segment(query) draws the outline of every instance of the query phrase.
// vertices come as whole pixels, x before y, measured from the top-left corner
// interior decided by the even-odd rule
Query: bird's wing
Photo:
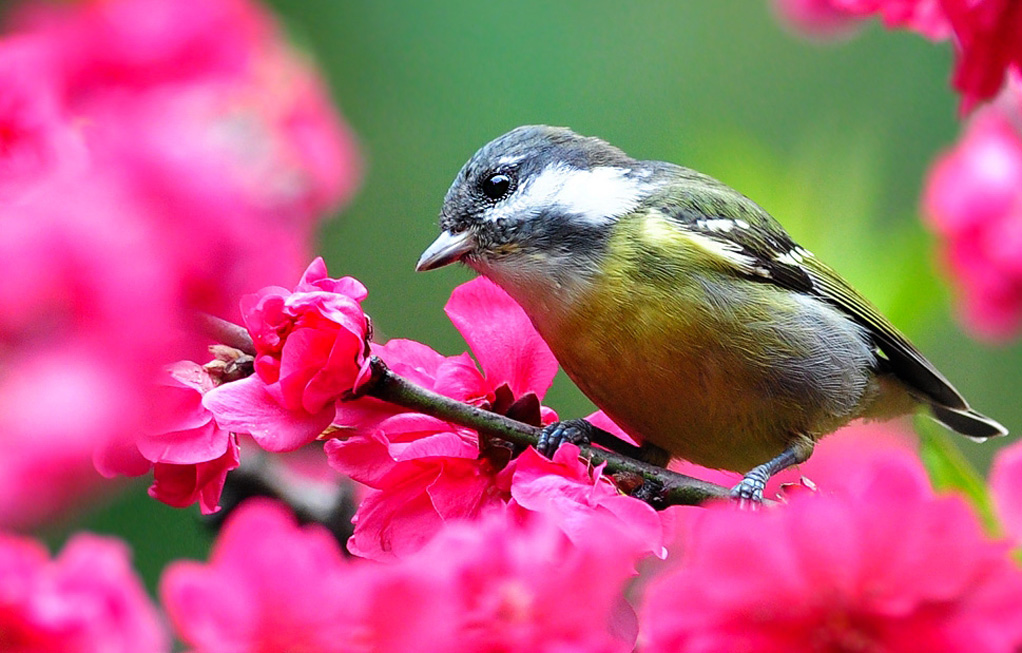
[[[966,401],[942,374],[865,298],[833,270],[795,243],[787,233],[766,211],[744,196],[716,181],[699,175],[691,180],[701,186],[697,191],[674,197],[659,209],[688,234],[703,240],[722,254],[721,259],[736,273],[751,280],[774,284],[787,290],[813,296],[839,309],[867,330],[892,372],[929,402],[954,409],[969,409]]]
[[[959,410],[969,409],[967,402],[950,383],[915,347],[903,334],[899,331],[867,300],[834,271],[812,255],[804,258],[800,265],[809,275],[813,283],[812,294],[840,309],[865,328],[888,361],[891,369],[901,380],[938,405]]]

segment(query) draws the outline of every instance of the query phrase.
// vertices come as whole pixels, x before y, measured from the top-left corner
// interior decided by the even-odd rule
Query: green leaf
[[[920,437],[920,455],[934,487],[939,492],[960,492],[974,507],[989,534],[996,536],[1001,535],[1001,529],[995,514],[985,480],[969,462],[952,441],[948,433],[940,426],[928,419],[920,417],[916,421],[916,428]]]

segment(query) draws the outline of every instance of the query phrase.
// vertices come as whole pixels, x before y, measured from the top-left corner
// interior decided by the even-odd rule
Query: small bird
[[[731,495],[742,500],[760,501],[767,479],[776,472],[807,460],[818,439],[855,419],[886,419],[924,409],[949,428],[977,440],[1008,434],[1003,426],[971,409],[959,392],[878,310],[828,266],[794,242],[778,222],[752,200],[707,175],[668,162],[636,160],[599,138],[581,136],[568,129],[541,125],[519,127],[485,145],[464,165],[447,193],[440,214],[441,235],[423,253],[415,269],[429,270],[460,261],[498,284],[521,305],[572,381],[626,433],[645,443],[646,459],[664,464],[674,456],[705,466],[745,473]],[[585,440],[588,432],[580,419],[545,428],[540,449],[548,455],[564,440]]]

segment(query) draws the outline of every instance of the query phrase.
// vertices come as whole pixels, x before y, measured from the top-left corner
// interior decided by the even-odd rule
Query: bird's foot
[[[766,465],[761,465],[754,468],[744,476],[742,480],[730,492],[731,498],[737,501],[740,507],[751,508],[756,508],[763,502],[765,486],[770,475]]]
[[[566,442],[578,445],[590,444],[594,427],[583,419],[572,419],[552,423],[542,429],[536,448],[539,453],[551,459],[562,443]]]

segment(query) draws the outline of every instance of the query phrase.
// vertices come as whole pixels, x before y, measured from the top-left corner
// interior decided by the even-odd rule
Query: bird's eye
[[[511,176],[505,173],[493,173],[483,180],[481,187],[483,193],[492,200],[498,200],[506,196],[510,191],[512,184],[512,180]]]

